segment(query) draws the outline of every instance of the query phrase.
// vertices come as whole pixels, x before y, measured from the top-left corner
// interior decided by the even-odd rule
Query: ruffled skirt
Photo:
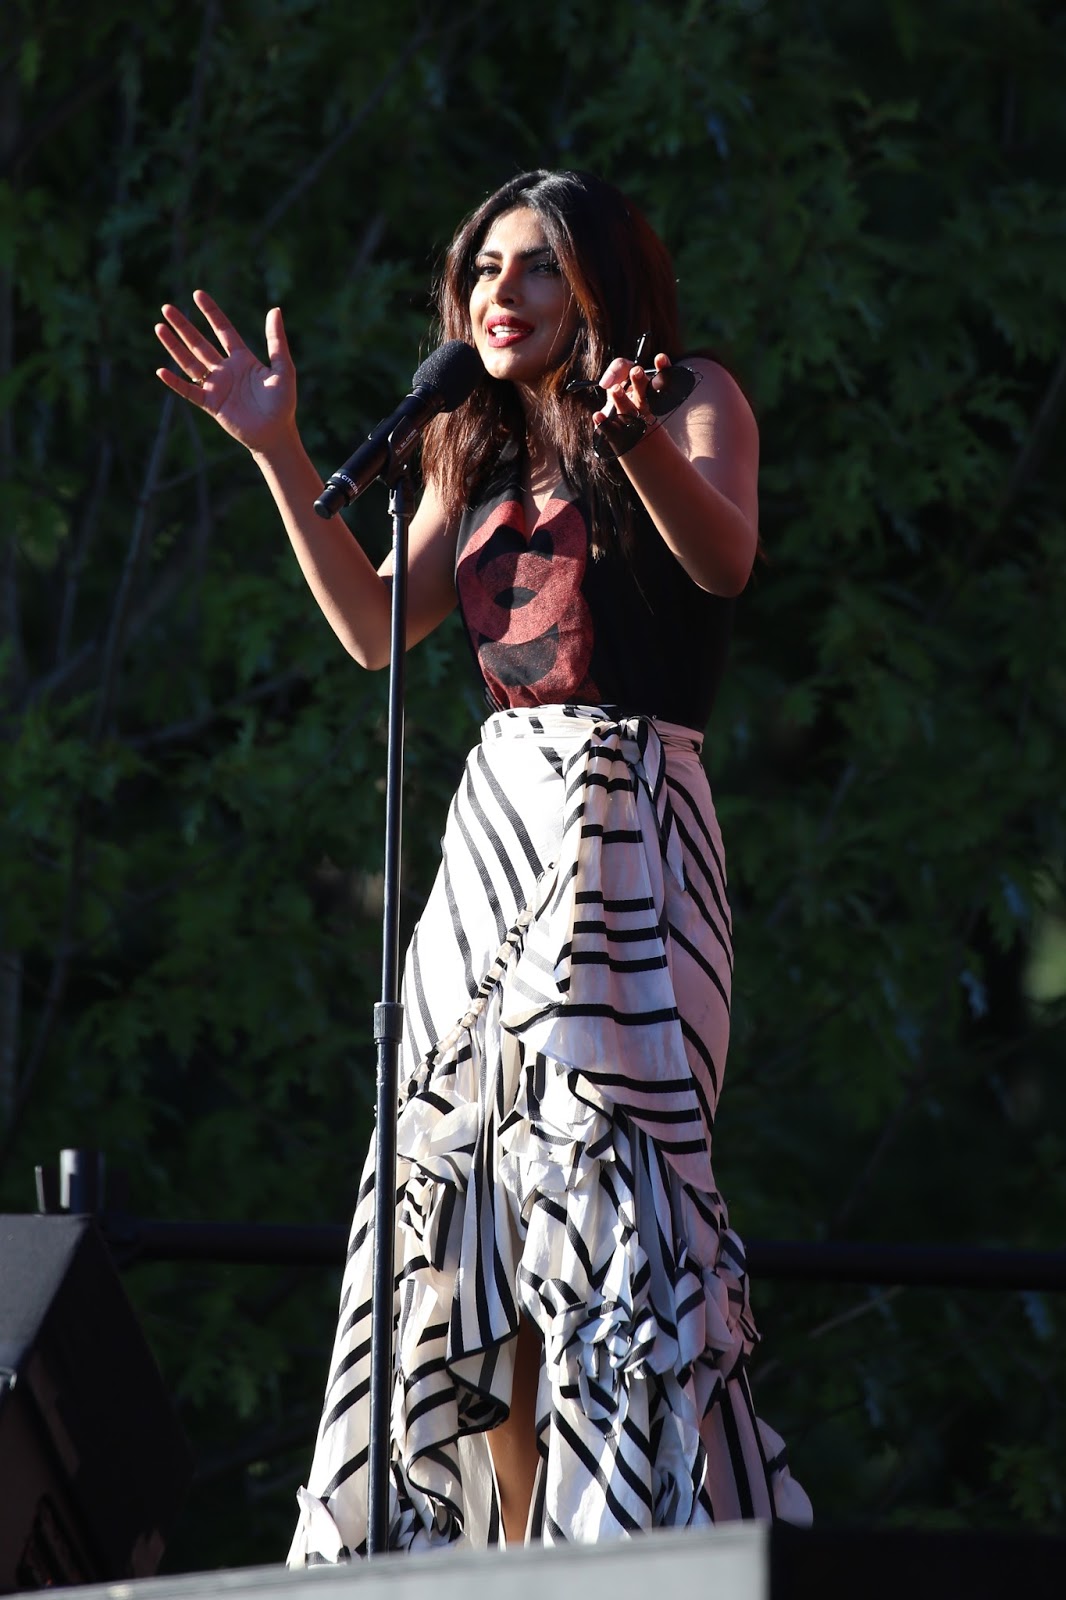
[[[744,1367],[757,1336],[749,1309],[744,1254],[713,1181],[710,1137],[728,1043],[731,943],[722,846],[695,732],[645,718],[616,719],[602,708],[568,706],[501,712],[486,721],[449,812],[440,871],[406,958],[398,1149],[390,1548],[422,1549],[463,1539],[480,1545],[499,1538],[497,1500],[485,1432],[507,1417],[520,1316],[532,1322],[542,1345],[536,1420],[540,1463],[529,1533],[544,1542],[595,1541],[657,1526],[693,1526],[746,1517],[809,1521],[810,1502],[788,1472],[781,1440],[755,1417]],[[373,1224],[373,1148],[358,1193],[324,1413],[288,1564],[334,1561],[365,1551]]]

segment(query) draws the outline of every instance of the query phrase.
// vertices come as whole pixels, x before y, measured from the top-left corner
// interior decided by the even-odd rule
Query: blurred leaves
[[[327,472],[393,401],[430,343],[429,287],[456,221],[513,170],[542,163],[599,169],[643,204],[674,250],[691,342],[734,363],[761,420],[764,552],[738,617],[732,664],[710,727],[708,763],[727,841],[738,945],[734,1038],[716,1159],[742,1233],[1059,1246],[1066,1207],[1062,1060],[1066,1018],[1065,613],[1062,416],[1066,385],[1064,30],[1049,8],[997,1],[873,6],[578,0],[536,12],[418,0],[247,0],[223,3],[10,0],[0,135],[0,497],[4,543],[0,1049],[4,1205],[26,1207],[32,1166],[66,1143],[99,1144],[130,1175],[132,1209],[151,1216],[311,1221],[346,1217],[367,1138],[377,986],[385,684],[349,663],[308,599],[253,466],[197,416],[164,413],[151,327],[160,302],[209,287],[256,346],[267,306],[281,301],[301,376],[300,414],[309,449]],[[788,1437],[795,1466],[826,1519],[1063,1526],[1065,1377],[1058,1301],[1034,1296],[758,1286],[760,1407]],[[151,1266],[128,1279],[197,1448],[201,1484],[169,1565],[231,1565],[283,1554],[326,1372],[337,1284],[327,1273]],[[448,797],[481,708],[454,618],[409,661],[405,916],[409,927],[432,876]],[[375,558],[387,548],[384,498],[371,491],[349,520]],[[119,671],[109,713],[101,717],[109,639]],[[146,470],[158,438],[166,445],[157,481]]]

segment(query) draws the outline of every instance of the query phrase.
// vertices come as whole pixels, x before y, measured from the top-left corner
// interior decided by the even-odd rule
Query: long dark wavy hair
[[[662,350],[673,360],[681,353],[675,274],[668,251],[638,209],[617,188],[587,172],[535,170],[513,177],[472,212],[461,225],[448,249],[436,296],[442,338],[473,341],[469,305],[475,281],[474,262],[495,219],[514,208],[527,206],[537,214],[560,268],[572,289],[580,316],[573,343],[561,364],[544,378],[538,398],[538,425],[557,451],[563,471],[592,500],[592,529],[617,527],[625,543],[631,517],[620,468],[594,456],[589,403],[563,393],[572,378],[598,379],[614,356],[634,356],[641,334],[648,334],[645,359]],[[426,431],[424,458],[449,517],[456,520],[488,479],[508,442],[526,443],[526,418],[513,384],[486,376],[465,406],[435,419]]]

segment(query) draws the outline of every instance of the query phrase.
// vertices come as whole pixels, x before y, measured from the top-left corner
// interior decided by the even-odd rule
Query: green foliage
[[[718,1134],[719,1171],[742,1233],[1055,1246],[1066,1200],[1061,1069],[1066,989],[1063,784],[1066,576],[1061,420],[1066,381],[1065,39],[1049,8],[1013,0],[849,5],[578,0],[534,11],[391,0],[244,0],[241,5],[11,0],[0,133],[0,503],[4,541],[0,1047],[1,1203],[26,1207],[32,1166],[66,1143],[99,1144],[130,1176],[132,1210],[159,1217],[337,1220],[348,1214],[369,1127],[386,686],[348,663],[306,594],[251,464],[155,385],[154,308],[208,286],[253,341],[267,305],[282,301],[301,377],[300,415],[310,451],[328,469],[402,388],[429,341],[427,289],[455,221],[512,170],[541,163],[596,168],[634,194],[674,248],[692,346],[712,346],[735,364],[761,419],[765,553],[738,616],[733,662],[710,728],[708,760],[727,842],[738,942],[733,1054]],[[760,1407],[788,1437],[796,1469],[826,1519],[1063,1526],[1066,1391],[1060,1303],[1036,1296],[757,1285]],[[197,1448],[198,1483],[171,1567],[258,1562],[282,1554],[324,1382],[337,1284],[328,1273],[158,1266],[131,1270],[128,1282]],[[405,846],[409,921],[430,882],[447,799],[480,711],[454,622],[411,656]],[[370,551],[384,552],[384,504],[368,493],[349,520]]]

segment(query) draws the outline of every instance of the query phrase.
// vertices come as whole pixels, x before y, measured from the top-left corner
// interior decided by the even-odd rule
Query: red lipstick
[[[507,315],[497,315],[487,317],[484,324],[487,342],[493,348],[506,348],[521,342],[534,331],[534,326],[516,317]]]

